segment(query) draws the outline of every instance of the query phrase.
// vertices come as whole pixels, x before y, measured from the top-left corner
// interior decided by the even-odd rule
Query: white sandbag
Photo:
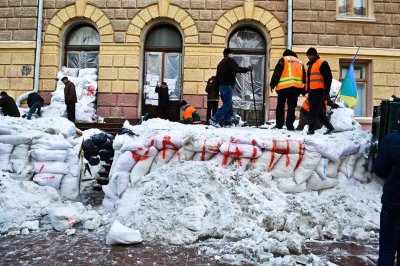
[[[268,151],[271,151],[282,154],[302,154],[304,149],[304,145],[301,141],[297,140],[288,139],[284,140],[279,140],[273,139],[269,142],[263,143],[263,148]]]
[[[122,172],[120,172],[116,174],[116,188],[118,196],[120,196],[124,193],[128,186],[130,181],[130,173]]]
[[[161,167],[169,162],[176,152],[176,150],[172,149],[161,149],[155,158],[151,167],[150,172],[154,171],[156,169]]]
[[[32,149],[31,151],[31,155],[35,160],[36,161],[42,161],[44,162],[49,161],[53,161],[62,162],[66,161],[67,156],[68,154],[68,150],[50,150],[39,148],[37,149]]]
[[[283,155],[281,154],[269,151],[263,151],[261,156],[255,160],[255,162],[250,166],[254,169],[259,169],[264,172],[270,172],[281,157]]]
[[[263,145],[261,139],[255,136],[248,136],[238,135],[236,136],[222,136],[223,143],[224,142],[229,142],[233,143],[242,144],[252,145],[256,146],[260,148],[263,148]]]
[[[146,175],[150,172],[151,166],[155,157],[140,157],[139,161],[136,163],[132,170],[130,174],[130,177],[131,185],[133,185],[140,181],[141,178]]]
[[[15,145],[26,144],[30,143],[32,139],[31,137],[24,135],[0,135],[0,143],[7,144]]]
[[[12,152],[13,151],[14,145],[10,144],[0,143],[0,154],[9,154],[9,156]]]
[[[278,178],[278,182],[277,185],[278,189],[285,193],[299,193],[303,192],[307,190],[306,182],[300,183],[302,184],[297,184],[296,182],[289,178]]]
[[[63,174],[68,174],[69,172],[68,163],[62,162],[33,162],[34,170],[35,173],[44,173]]]
[[[119,199],[117,192],[116,184],[115,182],[111,183],[111,181],[108,185],[104,185],[103,184],[102,189],[106,197],[116,201],[117,200]]]
[[[314,152],[307,151],[302,155],[304,156],[300,157],[296,168],[294,174],[294,179],[297,184],[301,184],[305,182],[311,175],[317,167],[322,157],[321,154]]]
[[[348,178],[352,177],[354,171],[355,165],[357,161],[362,155],[361,153],[355,153],[357,154],[352,154],[348,156],[344,157],[340,164],[339,169],[340,173],[341,172]]]
[[[113,200],[107,197],[104,197],[103,201],[102,199],[102,206],[106,209],[110,211],[114,211],[115,209],[115,200]]]
[[[339,168],[340,161],[331,161],[326,158],[322,158],[319,162],[315,170],[322,179],[326,179],[328,177],[332,178],[336,178]]]
[[[224,167],[231,165],[232,161],[233,161],[233,157],[228,156],[221,153],[218,153],[209,161],[213,162],[217,165]]]
[[[198,152],[204,152],[219,153],[219,148],[223,141],[219,138],[203,138],[199,139],[195,136],[191,135],[193,136],[189,136],[182,139],[182,147],[183,147],[187,150]]]
[[[271,175],[275,178],[291,178],[296,167],[297,163],[299,159],[299,154],[284,154],[275,165],[272,170]]]
[[[64,66],[62,66],[61,71],[60,69],[61,74],[65,76],[78,77],[79,69],[80,68],[68,68]],[[63,77],[59,78],[59,80],[63,79],[61,78]]]
[[[53,150],[66,150],[73,147],[72,146],[62,135],[51,135],[51,138],[50,136],[44,137],[37,139],[33,139],[31,149],[44,148],[42,149]]]
[[[133,151],[136,155],[141,156],[148,156],[153,157],[157,155],[158,151],[154,146],[147,147],[142,144],[132,143],[134,144],[125,144],[120,148],[121,153],[127,151]]]
[[[25,144],[19,144],[14,147],[12,152],[10,156],[10,160],[15,159],[25,160],[28,161],[29,159],[29,155],[28,150],[29,152],[29,146]]]
[[[82,78],[84,76],[89,74],[90,75],[97,75],[97,68],[83,68],[79,70],[79,74],[78,77]]]
[[[342,155],[350,154],[358,152],[360,145],[348,140],[342,140],[338,142],[332,143],[326,143],[326,139],[307,136],[304,140],[305,142],[305,146],[306,150],[315,152],[320,153],[324,157],[330,160],[335,161],[339,161]]]
[[[208,152],[196,152],[194,155],[192,160],[195,161],[207,161],[211,159],[215,154],[216,153]]]
[[[156,135],[154,138],[154,145],[158,150],[167,149],[171,149],[178,150],[182,147],[181,142],[182,137],[179,133],[179,135],[170,134],[172,135]]]
[[[0,170],[7,171],[12,171],[12,168],[10,164],[10,153],[0,153]]]
[[[353,123],[354,117],[354,110],[349,108],[338,108],[336,109],[332,109],[332,114],[330,118],[330,121],[334,128],[335,128],[335,132],[340,132],[352,130],[354,129]]]
[[[0,135],[10,135],[15,134],[19,131],[18,130],[16,127],[6,124],[0,124]],[[1,140],[0,142],[1,144]]]
[[[41,186],[48,186],[52,187],[56,189],[59,189],[61,181],[63,177],[63,175],[57,174],[41,173],[43,174],[38,174],[34,175],[33,180],[36,183]]]
[[[244,144],[240,144],[228,142],[224,142],[220,147],[219,149],[222,154],[227,155],[231,157],[238,158],[256,158],[260,157],[262,153],[261,149],[256,146],[252,145]]]
[[[75,177],[69,174],[66,174],[62,179],[60,187],[60,194],[62,198],[70,200],[75,200],[78,198],[79,194],[79,185],[80,180],[79,177]]]
[[[176,152],[173,156],[169,162],[170,163],[174,163],[182,161],[187,161],[192,160],[193,156],[194,156],[195,152],[190,150],[187,150],[183,147],[177,151]]]
[[[80,175],[83,161],[81,157],[78,161],[79,162],[72,161],[74,162],[68,162],[69,171],[69,175],[70,174],[75,177],[79,177]]]
[[[323,180],[316,172],[313,172],[313,173],[306,183],[307,185],[307,190],[313,190],[317,191],[318,190],[327,189],[335,187],[338,183],[338,179],[336,178],[329,178],[329,177]]]
[[[113,173],[126,172],[130,173],[132,170],[137,161],[140,157],[133,152],[131,151],[126,151],[122,153],[121,153],[113,164],[115,164],[115,166],[113,168]]]
[[[112,245],[113,244],[132,244],[141,243],[142,241],[141,235],[139,231],[127,227],[123,225],[116,220],[115,220],[108,233],[106,239],[106,244]]]
[[[365,182],[368,181],[367,168],[366,169],[367,164],[367,160],[366,158],[362,156],[357,161],[355,165],[353,174],[352,176],[357,180],[361,182]]]
[[[71,206],[66,206],[68,207],[54,207],[49,209],[48,211],[48,215],[50,219],[51,223],[53,227],[56,231],[64,231],[67,229],[71,228],[76,224],[79,214],[76,209]]]

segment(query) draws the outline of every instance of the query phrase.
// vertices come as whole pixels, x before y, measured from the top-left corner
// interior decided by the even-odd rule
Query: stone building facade
[[[263,120],[274,118],[276,95],[269,92],[269,82],[275,65],[288,45],[288,0],[274,0],[269,1],[255,0],[101,0],[44,0],[43,22],[39,90],[49,103],[50,94],[56,87],[55,75],[65,63],[67,34],[78,25],[90,25],[98,32],[100,39],[98,46],[98,64],[99,74],[97,111],[100,116],[108,117],[139,118],[146,109],[144,97],[148,70],[146,64],[146,51],[153,52],[145,45],[154,28],[166,25],[175,29],[181,35],[179,81],[180,98],[194,104],[204,119],[206,106],[205,86],[207,79],[215,73],[217,64],[222,58],[222,50],[231,44],[232,37],[243,28],[253,29],[263,39],[261,52],[258,56],[263,60],[261,66],[261,104]],[[356,74],[358,72],[362,105],[357,111],[357,115],[370,122],[372,114],[372,106],[394,94],[400,96],[400,3],[396,0],[365,1],[361,11],[354,6],[346,7],[343,13],[341,0],[294,0],[293,8],[292,49],[307,63],[305,52],[311,46],[315,47],[323,58],[329,62],[335,79],[341,80],[357,48],[361,47],[356,63]],[[38,1],[20,0],[0,0],[0,85],[2,90],[8,90],[14,98],[26,92],[32,90],[36,44]]]

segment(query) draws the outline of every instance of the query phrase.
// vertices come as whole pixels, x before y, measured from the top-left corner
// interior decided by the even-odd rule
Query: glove
[[[252,72],[254,68],[252,65],[250,65],[247,67],[248,71],[248,72]]]

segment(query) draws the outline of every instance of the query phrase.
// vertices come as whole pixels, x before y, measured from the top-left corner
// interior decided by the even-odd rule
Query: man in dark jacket
[[[159,117],[163,119],[167,119],[167,112],[169,101],[169,90],[168,86],[166,82],[162,82],[161,85],[159,83],[156,87],[154,92],[158,93],[158,117]]]
[[[75,106],[77,102],[77,99],[75,85],[70,81],[69,81],[67,77],[64,77],[60,80],[65,84],[64,93],[64,101],[66,105],[67,116],[68,120],[69,120],[74,123],[75,121]]]
[[[28,120],[31,120],[32,114],[36,112],[37,109],[37,114],[40,118],[41,114],[41,107],[43,107],[44,103],[44,101],[42,97],[37,93],[35,92],[33,92],[29,94],[27,101],[28,107],[30,108],[27,116],[25,115],[23,115],[24,119],[26,116]]]
[[[334,128],[329,121],[324,108],[324,102],[330,98],[329,94],[332,81],[332,73],[328,62],[320,58],[315,48],[312,47],[308,49],[306,54],[309,60],[307,64],[308,68],[306,74],[306,90],[309,94],[308,98],[310,106],[309,116],[309,120],[308,124],[309,128],[307,134],[310,135],[314,134],[316,123],[317,118],[319,118],[322,124],[326,126],[328,130],[323,134],[331,134],[334,130]]]
[[[270,84],[271,92],[275,89],[278,95],[277,99],[276,114],[276,124],[275,128],[282,129],[284,122],[285,106],[287,102],[286,130],[294,130],[293,124],[296,118],[295,113],[298,97],[301,91],[304,90],[305,76],[305,70],[302,61],[297,58],[297,54],[289,49],[286,49],[283,54],[283,57],[280,59],[275,67],[273,75]]]
[[[207,104],[206,121],[208,122],[211,117],[211,116],[215,115],[216,112],[218,108],[219,96],[219,90],[217,84],[216,77],[212,76],[207,82],[206,90],[207,94]]]
[[[374,171],[377,176],[387,179],[383,187],[383,192],[381,200],[382,204],[382,208],[380,218],[379,252],[378,265],[394,265],[395,255],[397,249],[397,263],[399,266],[400,256],[400,109],[397,113],[398,126],[396,131],[386,136],[379,144],[378,155],[374,164]]]
[[[20,117],[20,113],[18,108],[13,98],[8,95],[5,91],[2,91],[0,94],[0,105],[2,113],[6,116],[19,117]]]
[[[245,73],[253,70],[253,66],[245,67],[239,67],[238,63],[234,59],[232,49],[226,48],[223,53],[224,57],[218,65],[217,70],[216,78],[218,86],[221,99],[223,104],[217,111],[213,117],[209,120],[209,124],[216,127],[220,127],[222,122],[225,120],[230,121],[232,120],[232,91],[236,81],[235,77],[237,73]]]

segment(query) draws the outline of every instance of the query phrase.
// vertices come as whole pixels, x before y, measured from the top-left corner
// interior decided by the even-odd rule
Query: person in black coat
[[[167,119],[167,110],[169,102],[169,91],[168,86],[166,82],[162,82],[161,85],[159,83],[156,87],[154,92],[158,93],[158,117],[162,118],[163,119]]]
[[[33,92],[29,94],[27,101],[28,107],[30,108],[27,117],[27,119],[30,120],[32,116],[32,114],[36,112],[37,109],[37,114],[40,118],[41,114],[41,107],[45,106],[44,105],[44,101],[42,97],[37,93],[35,92]],[[23,115],[23,117],[26,117],[26,115]]]
[[[8,95],[5,91],[2,91],[0,94],[0,105],[2,113],[6,116],[19,117],[20,117],[20,113],[18,108],[13,98]]]
[[[379,251],[378,265],[394,265],[395,255],[397,250],[397,265],[399,265],[400,257],[400,108],[397,114],[398,125],[396,131],[388,135],[379,143],[378,154],[374,164],[374,171],[377,176],[387,179],[383,187],[383,192],[381,200],[382,206],[380,218]]]

